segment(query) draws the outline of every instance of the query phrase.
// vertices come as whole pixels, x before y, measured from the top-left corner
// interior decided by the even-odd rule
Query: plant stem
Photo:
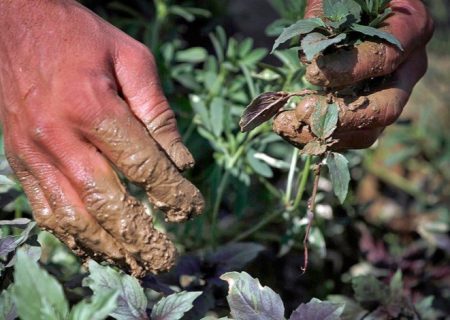
[[[262,228],[268,224],[281,215],[284,211],[282,209],[281,211],[277,211],[271,214],[264,217],[261,221],[251,228],[240,234],[231,240],[230,243],[238,242],[246,238]]]
[[[308,224],[307,224],[304,238],[303,242],[304,248],[304,264],[301,268],[303,275],[306,271],[308,266],[309,257],[308,256],[308,245],[310,232],[314,217],[315,204],[315,200],[317,193],[320,176],[320,174],[322,163],[322,157],[314,170],[314,184],[312,194],[308,201],[307,214]]]
[[[211,219],[211,235],[210,233],[212,249],[215,249],[217,245],[217,234],[218,232],[217,223],[220,206],[226,186],[227,186],[230,172],[229,170],[225,170],[220,182],[214,204]]]
[[[292,207],[292,210],[296,210],[298,207],[303,196],[309,176],[312,155],[308,155],[305,162],[301,176],[299,176],[300,181],[298,185],[299,185],[297,195],[294,201],[294,203]]]
[[[288,176],[284,201],[285,207],[290,207],[291,198],[293,185],[293,181],[297,164],[299,153],[298,149],[294,147],[289,171]]]

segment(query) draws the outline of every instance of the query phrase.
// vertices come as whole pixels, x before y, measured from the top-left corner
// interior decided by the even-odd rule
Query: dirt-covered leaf
[[[247,242],[249,243],[232,243],[218,248],[211,254],[206,256],[205,260],[210,264],[217,265],[219,270],[220,274],[230,271],[234,271],[239,270],[245,267],[246,265],[257,257],[259,253],[263,251],[265,247],[259,244],[255,243]]]
[[[253,129],[271,118],[285,105],[290,97],[290,94],[286,92],[267,92],[258,96],[248,105],[243,114],[241,118],[240,123],[241,131],[244,132],[249,131]]]
[[[202,294],[202,292],[184,292],[175,293],[163,298],[153,307],[151,315],[151,320],[177,320],[182,318],[184,314],[192,308],[194,300]]]
[[[351,29],[362,34],[373,37],[377,37],[386,41],[396,46],[403,52],[403,48],[401,44],[398,39],[397,39],[391,34],[369,26],[367,26],[356,24],[352,24]]]
[[[313,140],[306,144],[301,151],[303,154],[312,155],[316,156],[324,154],[327,150],[327,146],[326,144],[322,144],[320,141],[316,140]]]
[[[12,294],[12,285],[5,290],[2,291],[0,295],[0,319],[7,320],[12,320],[17,318],[17,313]]]
[[[101,320],[105,319],[115,310],[117,306],[116,302],[118,295],[118,291],[109,291],[95,294],[90,301],[84,300],[80,302],[72,308],[69,319],[72,320]]]
[[[258,279],[255,279],[245,272],[230,272],[221,276],[222,279],[228,282],[229,288],[227,300],[231,310],[231,315],[233,319],[246,320],[252,320],[256,319],[261,320],[277,320],[284,319],[284,306],[280,296],[268,287],[261,285]]]
[[[260,160],[255,157],[256,151],[253,149],[251,149],[247,152],[246,157],[247,161],[251,168],[258,174],[264,177],[269,178],[273,177],[273,172],[270,166],[264,162]]]
[[[271,52],[273,53],[279,46],[281,44],[291,39],[296,36],[306,34],[318,28],[325,27],[325,23],[319,18],[310,18],[306,19],[300,20],[284,29],[280,35],[275,41],[274,45]]]
[[[301,48],[305,54],[307,60],[310,61],[314,58],[314,56],[323,51],[330,46],[342,42],[346,37],[345,33],[340,34],[334,37],[330,38],[320,33],[312,32],[307,35],[302,39],[301,44]]]
[[[147,304],[148,302],[143,290],[137,279],[121,272],[119,272],[110,267],[100,265],[91,259],[89,262],[89,269],[90,275],[83,280],[83,286],[87,286],[94,292],[94,296],[105,292],[118,291],[117,304],[117,308],[109,314],[116,319],[121,320],[139,320],[148,319],[146,312]]]
[[[377,279],[372,275],[362,276],[356,277],[352,279],[352,286],[355,293],[355,298],[358,302],[363,303],[376,303],[385,302],[389,297],[389,288],[384,284]]]
[[[290,320],[339,320],[341,315],[344,310],[344,304],[340,304],[329,302],[318,300],[320,299],[313,298],[311,301],[305,304],[303,303],[294,311],[289,319]]]
[[[334,21],[338,21],[343,19],[349,16],[353,17],[354,22],[360,21],[361,11],[361,7],[358,3],[353,0],[323,0],[323,10],[325,17],[326,17]]]
[[[323,104],[319,103],[316,106],[312,116],[311,130],[320,139],[324,140],[331,136],[336,128],[338,120],[339,114],[339,107],[335,104]]]
[[[67,318],[69,311],[68,303],[65,297],[63,289],[60,284],[34,261],[20,248],[17,253],[17,261],[15,265],[13,291],[13,295],[19,317],[23,320],[50,319],[58,320]]]
[[[343,203],[347,195],[348,191],[348,187],[350,180],[350,175],[348,167],[348,160],[341,154],[333,152],[328,154],[326,161],[328,168],[335,195],[336,195],[341,203]]]

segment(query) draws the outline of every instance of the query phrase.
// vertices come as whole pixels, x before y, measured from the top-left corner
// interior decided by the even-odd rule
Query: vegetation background
[[[183,225],[165,225],[157,212],[159,226],[171,234],[181,254],[176,268],[169,274],[147,278],[141,283],[150,302],[160,297],[156,292],[167,294],[175,290],[198,291],[204,292],[183,319],[201,319],[205,314],[228,315],[226,283],[218,278],[225,272],[244,270],[281,295],[288,315],[300,304],[314,297],[324,300],[347,303],[343,318],[352,319],[387,319],[394,314],[409,319],[450,319],[450,104],[449,84],[450,80],[450,3],[445,0],[426,1],[438,26],[429,47],[429,70],[416,89],[400,120],[386,130],[379,142],[369,150],[348,152],[352,178],[349,195],[342,205],[333,197],[329,180],[321,177],[316,217],[310,239],[310,264],[306,275],[301,275],[306,204],[312,185],[309,163],[294,149],[271,132],[270,125],[264,125],[248,134],[239,133],[238,122],[243,109],[259,92],[308,87],[295,51],[282,49],[269,56],[268,52],[282,28],[303,17],[304,0],[214,0],[94,1],[84,0],[84,4],[112,23],[151,48],[156,57],[164,89],[179,120],[179,127],[185,141],[197,160],[196,168],[186,174],[201,189],[207,201],[207,209],[203,216]],[[13,236],[20,239],[12,250],[0,252],[2,262],[0,287],[6,290],[14,280],[14,268],[7,266],[18,246],[33,246],[37,234],[40,246],[40,265],[60,282],[71,306],[92,293],[81,284],[88,273],[73,255],[48,234],[37,230],[30,224],[12,226],[2,222],[1,240]],[[13,178],[4,157],[0,153],[0,219],[7,220],[31,216],[29,207],[20,187]],[[128,183],[130,189],[136,196],[144,198],[139,189]],[[4,297],[0,301],[0,309],[5,306]]]

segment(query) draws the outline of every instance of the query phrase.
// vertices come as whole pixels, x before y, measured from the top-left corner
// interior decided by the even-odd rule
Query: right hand
[[[36,220],[41,227],[53,233],[83,258],[90,257],[105,259],[126,267],[136,276],[166,270],[173,264],[175,250],[167,235],[154,229],[151,216],[146,213],[144,205],[128,194],[113,168],[120,170],[128,179],[144,188],[151,202],[165,212],[168,220],[179,222],[201,213],[203,206],[203,199],[199,191],[178,172],[192,166],[193,159],[177,132],[174,114],[161,90],[153,57],[147,48],[72,0],[56,1],[13,0],[0,2],[0,118],[3,125],[7,157],[29,200]]]
[[[414,86],[424,74],[427,68],[427,58],[425,48],[433,33],[433,22],[424,4],[419,0],[393,0],[389,3],[393,13],[382,23],[382,29],[390,33],[400,41],[405,51],[400,51],[397,47],[382,41],[366,41],[354,47],[337,50],[331,54],[321,55],[306,65],[306,76],[309,82],[315,85],[330,88],[336,92],[345,87],[351,87],[363,81],[378,77],[390,75],[380,86],[371,86],[369,92],[363,92],[361,96],[342,95],[335,99],[340,109],[338,126],[332,137],[338,141],[332,146],[332,150],[358,149],[370,147],[377,139],[385,127],[393,123],[400,115],[408,100]],[[286,111],[279,113],[274,122],[274,130],[293,145],[301,147],[315,138],[310,128],[311,121],[310,117],[317,103],[326,103],[327,97],[319,95],[311,95],[301,101],[295,111]],[[322,0],[309,0],[306,9],[305,18],[321,16],[323,5]]]

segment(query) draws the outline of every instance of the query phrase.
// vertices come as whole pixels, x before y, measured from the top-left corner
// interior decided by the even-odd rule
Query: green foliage
[[[333,186],[334,193],[335,193],[341,203],[343,203],[347,195],[349,182],[350,180],[350,175],[348,167],[348,160],[341,154],[333,152],[329,152],[327,156],[326,161],[329,172]]]
[[[111,291],[105,291],[93,296],[90,301],[84,300],[75,305],[72,309],[69,316],[69,320],[102,320],[107,318],[110,314],[112,315],[117,306],[116,302],[119,294],[119,292]]]
[[[389,0],[377,1],[362,0],[358,1],[352,0],[340,0],[338,1],[326,0],[323,3],[323,8],[324,16],[319,18],[312,18],[300,20],[285,29],[276,40],[271,52],[276,50],[281,44],[298,36],[302,36],[301,45],[301,49],[305,55],[307,60],[310,61],[319,53],[324,51],[331,46],[342,45],[353,45],[358,41],[367,37],[381,39],[396,46],[401,50],[403,50],[399,41],[391,34],[380,30],[376,28],[384,19],[388,17],[392,10],[387,7]]]
[[[178,292],[180,293],[175,293],[167,297],[163,298],[153,307],[151,315],[151,320],[164,320],[181,319],[186,312],[190,310],[193,306],[193,301],[199,297],[203,292]]]

